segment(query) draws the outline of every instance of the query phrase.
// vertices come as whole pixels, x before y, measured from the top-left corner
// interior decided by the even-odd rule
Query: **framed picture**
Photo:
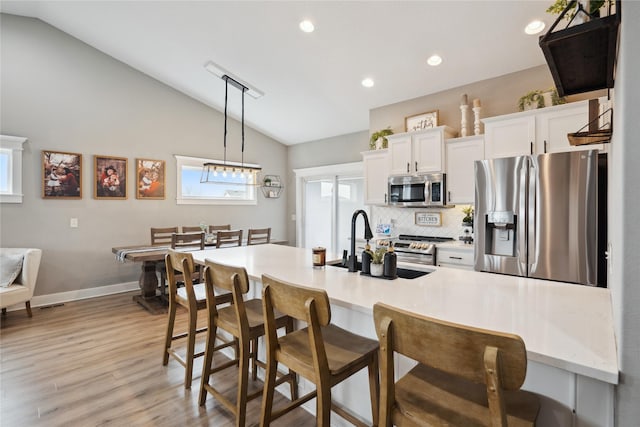
[[[73,199],[82,199],[82,155],[77,153],[73,153],[42,150],[42,197],[46,199],[54,198]]]
[[[421,226],[436,226],[438,227],[442,225],[442,220],[441,213],[431,212],[415,212],[415,224]]]
[[[94,176],[95,188],[94,197],[97,199],[127,199],[126,185],[127,179],[127,158],[94,155],[94,160]]]
[[[165,161],[160,160],[142,159],[136,159],[136,199],[161,200],[165,199]]]
[[[423,113],[417,115],[411,116],[405,118],[405,131],[409,132],[414,131],[425,129],[433,128],[438,126],[438,110],[429,112]]]

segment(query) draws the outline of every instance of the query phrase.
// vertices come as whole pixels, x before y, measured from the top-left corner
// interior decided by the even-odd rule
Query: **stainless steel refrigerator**
[[[606,242],[606,155],[599,155],[597,150],[580,151],[475,161],[475,181],[476,185],[474,230],[475,234],[475,270],[582,284],[594,286],[606,286],[606,262],[604,253]]]

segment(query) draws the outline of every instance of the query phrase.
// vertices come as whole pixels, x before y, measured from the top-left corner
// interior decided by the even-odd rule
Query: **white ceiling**
[[[368,129],[370,109],[524,69],[545,63],[536,36],[527,36],[522,29],[533,18],[543,19],[549,27],[553,18],[544,11],[552,1],[319,1],[315,2],[283,1],[3,1],[0,7],[1,12],[39,18],[115,58],[220,111],[224,105],[224,82],[204,69],[204,64],[211,60],[266,94],[260,99],[246,98],[245,118],[248,125],[285,144],[294,144]],[[229,97],[229,110],[234,117],[240,117],[240,92],[232,88]],[[297,26],[304,17],[315,22],[316,31],[310,34],[302,33]],[[435,52],[445,59],[439,67],[429,67],[425,60]],[[368,90],[359,84],[364,77],[374,78],[375,86]]]

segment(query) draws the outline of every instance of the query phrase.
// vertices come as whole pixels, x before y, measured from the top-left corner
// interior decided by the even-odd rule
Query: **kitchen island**
[[[333,323],[359,334],[376,339],[371,307],[378,301],[420,314],[466,325],[518,334],[526,343],[529,365],[524,388],[541,394],[542,408],[538,425],[595,425],[602,426],[613,425],[613,409],[614,389],[618,381],[618,367],[610,295],[607,289],[448,268],[428,267],[434,272],[416,279],[383,280],[348,272],[344,269],[327,266],[321,269],[312,268],[311,250],[271,244],[193,252],[196,262],[201,263],[208,259],[227,264],[244,266],[254,284],[252,293],[259,297],[261,275],[268,274],[294,283],[326,290],[332,304]],[[365,376],[334,390],[334,397],[365,418],[369,417],[369,401],[361,402],[358,396],[365,396],[353,388],[368,387]],[[400,360],[397,367],[400,374],[411,367]]]

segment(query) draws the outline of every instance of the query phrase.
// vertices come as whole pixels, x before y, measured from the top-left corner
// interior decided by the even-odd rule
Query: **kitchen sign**
[[[415,224],[421,226],[433,226],[438,227],[442,225],[442,220],[441,213],[427,212],[415,212]]]

